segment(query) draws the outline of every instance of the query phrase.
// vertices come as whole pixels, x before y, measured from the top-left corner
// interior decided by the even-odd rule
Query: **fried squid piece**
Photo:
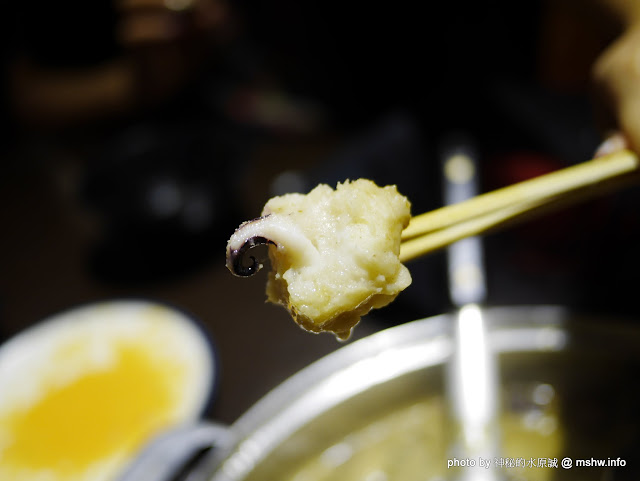
[[[265,206],[261,217],[241,224],[227,243],[227,267],[238,276],[254,275],[262,266],[262,262],[248,252],[257,245],[268,244],[268,255],[271,266],[266,288],[267,300],[285,307],[298,325],[310,332],[332,332],[339,339],[347,339],[360,318],[374,308],[380,308],[388,304],[412,282],[409,271],[399,260],[401,233],[410,220],[410,202],[392,186],[380,187],[370,180],[360,179],[337,184],[336,190],[322,183],[307,194],[288,194],[270,199]]]

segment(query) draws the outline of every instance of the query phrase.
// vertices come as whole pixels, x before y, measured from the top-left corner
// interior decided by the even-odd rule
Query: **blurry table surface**
[[[304,332],[296,326],[283,308],[266,303],[264,290],[266,275],[263,271],[251,279],[234,278],[225,267],[225,240],[210,248],[220,252],[193,272],[172,279],[129,286],[106,283],[92,275],[87,266],[89,254],[100,228],[77,199],[78,165],[72,161],[48,162],[17,159],[12,167],[3,169],[0,185],[0,339],[4,340],[25,328],[49,316],[82,303],[121,297],[137,297],[150,298],[174,304],[188,311],[201,321],[217,348],[219,375],[216,398],[208,417],[224,423],[231,423],[261,397],[288,377],[320,357],[343,346],[330,335],[314,335]],[[380,327],[362,322],[353,338],[360,338]]]

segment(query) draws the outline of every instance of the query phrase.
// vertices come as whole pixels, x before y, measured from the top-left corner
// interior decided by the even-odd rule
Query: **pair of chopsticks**
[[[597,195],[617,189],[639,179],[640,161],[635,154],[627,150],[623,150],[477,196],[465,201],[412,217],[409,224],[402,233],[400,260],[406,262],[447,246],[463,238],[486,233],[519,221],[523,221],[545,212]]]

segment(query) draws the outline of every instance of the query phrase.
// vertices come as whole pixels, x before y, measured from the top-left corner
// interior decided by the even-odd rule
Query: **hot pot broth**
[[[386,385],[377,387],[329,411],[303,428],[284,443],[247,477],[245,481],[265,481],[273,478],[288,481],[326,481],[338,479],[346,481],[413,481],[436,480],[448,474],[447,460],[453,457],[448,452],[448,445],[453,435],[446,400],[441,394],[443,387],[443,369],[439,367],[428,373],[423,372],[413,373]],[[503,390],[503,397],[512,400],[510,411],[503,414],[500,419],[505,458],[538,457],[559,458],[563,450],[564,434],[559,418],[560,408],[558,397],[553,395],[546,404],[536,404],[532,398],[537,388],[550,385],[545,382],[536,381],[517,384]],[[531,470],[527,473],[520,469],[520,474],[528,474],[527,480],[538,481],[553,479],[551,470]],[[433,391],[420,388],[431,385]]]
[[[607,324],[572,323],[568,326],[532,326],[529,319],[514,324],[506,315],[510,309],[490,310],[495,343],[499,354],[501,386],[501,459],[557,459],[558,463],[567,456],[577,459],[626,457],[627,464],[631,462],[640,424],[637,408],[640,403],[640,390],[631,380],[640,367],[640,337],[636,329]],[[255,464],[249,464],[233,473],[223,467],[213,480],[241,479],[245,481],[322,481],[332,479],[344,481],[416,481],[435,480],[455,473],[447,468],[447,461],[454,456],[448,450],[453,436],[446,400],[442,394],[445,390],[444,363],[437,362],[378,383],[323,410],[276,444],[267,446]],[[506,474],[528,481],[549,480],[601,480],[613,475],[611,467],[597,467],[565,469],[558,467],[503,467]],[[286,419],[287,408],[283,407],[281,416]]]

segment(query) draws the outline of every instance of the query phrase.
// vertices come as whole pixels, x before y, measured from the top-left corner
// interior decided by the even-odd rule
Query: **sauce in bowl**
[[[0,479],[23,480],[112,480],[146,442],[166,429],[200,417],[208,401],[214,377],[214,368],[210,345],[200,329],[185,315],[164,305],[140,301],[112,301],[79,308],[60,314],[18,335],[0,348]]]

